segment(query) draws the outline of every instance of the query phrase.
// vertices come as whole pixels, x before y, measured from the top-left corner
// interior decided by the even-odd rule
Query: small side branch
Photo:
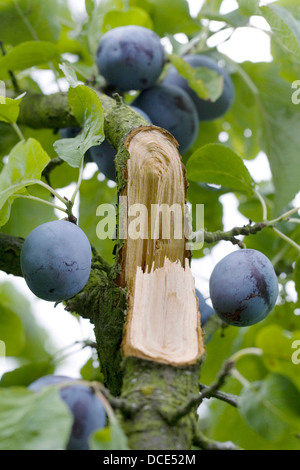
[[[229,360],[224,363],[222,368],[218,376],[216,381],[208,387],[202,388],[201,392],[200,394],[191,396],[188,400],[185,405],[178,409],[173,415],[165,416],[169,424],[174,424],[178,422],[182,418],[190,413],[202,403],[205,398],[210,398],[213,396],[220,395],[219,389],[223,386],[227,378],[230,374],[234,366],[234,362]],[[224,399],[224,393],[223,396]]]
[[[229,241],[242,247],[243,247],[243,242],[235,237],[241,235],[248,236],[254,234],[256,234],[269,225],[264,222],[260,222],[253,225],[251,220],[248,225],[244,225],[243,227],[235,227],[228,231],[220,231],[212,232],[204,231],[204,241],[209,244],[218,242],[219,240]]]
[[[219,442],[208,438],[201,433],[198,429],[195,437],[194,440],[194,445],[201,448],[203,450],[222,450],[220,451],[229,450],[243,450],[230,441],[223,442]]]
[[[209,399],[210,398],[216,398],[234,407],[238,407],[238,397],[235,395],[222,392],[218,390],[219,391],[212,392],[210,391],[210,387],[200,383],[199,387],[201,394],[201,402],[203,399],[203,395],[205,395],[205,398]]]
[[[233,369],[235,364],[234,361],[229,360],[224,362],[223,366],[217,377],[216,381],[206,388],[206,390],[202,390],[201,395],[202,402],[204,398],[209,398],[215,395],[218,390],[222,387]]]

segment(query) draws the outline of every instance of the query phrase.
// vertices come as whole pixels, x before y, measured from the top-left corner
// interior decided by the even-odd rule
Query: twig
[[[228,450],[244,450],[233,443],[230,441],[220,442],[210,439],[205,436],[198,430],[197,429],[194,438],[194,445],[201,448],[203,450],[223,450],[221,451]]]
[[[199,406],[205,398],[209,398],[214,395],[215,395],[218,390],[223,386],[226,379],[231,372],[234,366],[234,362],[230,360],[224,362],[223,366],[215,382],[205,390],[204,390],[198,395],[194,395],[190,397],[185,405],[178,409],[177,409],[175,413],[170,416],[163,416],[168,422],[169,424],[173,425],[177,422],[182,418],[188,414],[195,408]]]
[[[300,245],[299,245],[293,240],[289,237],[287,236],[275,227],[273,227],[274,232],[281,238],[292,246],[298,251],[300,252]]]
[[[112,396],[111,394],[107,388],[103,386],[101,389],[102,394],[104,395],[114,410],[120,410],[124,416],[125,415],[131,417],[137,413],[141,408],[141,406],[138,406],[134,404],[129,405],[126,399]]]
[[[204,231],[204,241],[207,243],[213,243],[217,242],[221,240],[230,241],[234,244],[241,246],[242,242],[235,237],[239,235],[243,235],[247,236],[251,234],[255,234],[259,232],[269,225],[264,222],[260,222],[253,225],[251,220],[248,225],[244,225],[243,227],[235,227],[230,230],[225,232],[221,231],[212,232]]]
[[[224,363],[221,370],[218,375],[217,380],[214,382],[204,390],[201,393],[201,400],[202,402],[204,398],[209,398],[214,395],[215,395],[218,390],[223,386],[227,378],[231,373],[234,367],[234,361],[228,360],[224,362]]]
[[[205,397],[206,399],[215,398],[227,403],[234,407],[238,407],[238,396],[219,391],[216,391],[212,393],[208,391],[210,387],[203,384],[199,383],[199,387],[201,394],[201,398],[203,393],[207,394],[206,395]]]

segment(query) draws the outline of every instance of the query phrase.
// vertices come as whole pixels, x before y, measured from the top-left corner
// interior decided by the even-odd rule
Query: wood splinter
[[[200,324],[200,315],[193,277],[189,264],[189,253],[186,247],[185,227],[186,195],[187,184],[177,142],[168,132],[154,126],[146,126],[134,129],[124,142],[131,157],[127,160],[128,174],[128,183],[122,196],[126,198],[127,210],[121,228],[126,235],[120,256],[122,277],[120,283],[128,288],[128,309],[122,346],[124,356],[131,356],[176,366],[193,365],[204,353],[204,346]]]

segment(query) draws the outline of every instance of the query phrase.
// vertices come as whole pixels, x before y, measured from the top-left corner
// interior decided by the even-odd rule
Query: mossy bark
[[[20,261],[20,255],[24,240],[23,238],[18,237],[14,237],[6,234],[0,233],[0,270],[4,271],[8,274],[11,274],[15,276],[22,276]]]
[[[121,397],[126,400],[128,405],[136,408],[136,412],[130,416],[123,414],[123,425],[129,441],[130,448],[142,450],[188,450],[192,448],[197,419],[196,410],[177,420],[177,410],[185,404],[191,395],[199,394],[199,378],[201,366],[201,360],[191,366],[177,367],[134,358],[126,358],[124,362],[124,373]]]

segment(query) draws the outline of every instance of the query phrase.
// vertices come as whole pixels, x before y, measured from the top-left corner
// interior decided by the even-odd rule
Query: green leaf
[[[193,154],[189,159],[186,166],[188,180],[199,182],[203,182],[220,185],[235,190],[249,193],[252,191],[253,183],[249,173],[241,158],[234,152],[226,146],[219,144],[208,144],[203,147],[193,153]]]
[[[0,450],[58,450],[65,449],[70,433],[73,421],[70,411],[66,404],[61,400],[58,390],[54,388],[50,389],[48,388],[37,394],[33,393],[22,387],[0,388]]]
[[[94,432],[90,438],[90,446],[91,450],[129,450],[127,438],[118,422],[115,420],[109,424],[110,426],[98,431]]]
[[[0,76],[2,77],[8,74],[9,71],[20,71],[38,65],[46,64],[51,61],[59,61],[60,56],[59,51],[56,45],[50,42],[42,41],[27,41],[18,45],[12,49],[4,56],[0,60]]]
[[[22,94],[22,95],[15,99],[8,98],[8,97],[4,98],[4,102],[0,101],[0,121],[7,123],[12,124],[16,123],[17,120],[19,115],[20,108],[20,104],[24,94]]]
[[[279,73],[280,69],[278,65],[274,63],[255,63],[243,63],[243,68],[244,72],[257,89],[256,96],[257,103],[256,106],[259,111],[261,127],[259,134],[259,140],[261,148],[267,155],[270,165],[275,191],[273,214],[277,214],[286,207],[299,191],[300,171],[299,159],[300,147],[300,142],[298,133],[300,125],[300,114],[296,105],[293,104],[291,99],[292,93],[291,84],[281,78]]]
[[[123,9],[123,4],[122,0],[101,0],[101,3],[93,0],[86,1],[86,8],[88,15],[88,19],[85,23],[82,28],[81,34],[78,39],[79,39],[81,47],[83,46],[87,46],[89,51],[92,65],[96,56],[97,50],[102,33],[102,26],[104,17],[107,12],[114,9]]]
[[[112,253],[115,245],[114,241],[109,238],[101,240],[98,238],[96,230],[99,220],[96,216],[97,207],[101,204],[116,204],[117,200],[117,192],[116,187],[110,188],[107,184],[107,180],[101,181],[97,178],[98,174],[97,171],[91,179],[83,181],[80,187],[80,198],[79,215],[81,227],[85,232],[91,243],[108,262],[113,262],[114,258]]]
[[[56,351],[49,335],[44,328],[37,323],[36,315],[32,312],[32,308],[29,300],[17,289],[15,281],[14,283],[7,281],[0,284],[0,309],[5,308],[13,311],[19,318],[22,324],[23,336],[19,333],[19,329],[18,325],[12,325],[12,337],[14,350],[12,353],[23,360],[36,362],[43,360],[49,360],[50,351]],[[19,348],[16,350],[16,345]]]
[[[43,149],[38,141],[30,137],[26,142],[22,141],[15,146],[10,153],[8,161],[0,174],[0,226],[5,225],[5,224],[9,218],[11,205],[18,193],[25,193],[26,186],[33,184],[40,180],[42,171],[50,160],[49,156]]]
[[[258,8],[259,4],[259,0],[238,0],[239,9],[243,15],[249,16],[257,14],[259,12]]]
[[[216,14],[218,14],[223,0],[215,0],[212,2],[208,0],[205,0],[201,8],[200,12],[201,16],[210,16]]]
[[[198,67],[194,68],[189,65],[183,58],[174,54],[169,54],[168,57],[179,73],[181,75],[186,79],[189,85],[197,94],[200,98],[208,100],[209,98],[213,103],[221,96],[223,90],[224,82],[224,77],[219,74],[215,71],[204,67]]]
[[[271,5],[267,6],[259,7],[262,14],[271,27],[272,31],[277,37],[286,51],[293,55],[300,61],[300,22],[294,18],[292,14],[289,11],[282,7],[277,5]]]
[[[263,210],[261,202],[255,194],[250,198],[243,194],[239,194],[237,197],[239,201],[238,210],[249,220],[257,222],[263,220]],[[271,205],[274,197],[273,192],[274,189],[272,185],[269,181],[263,181],[257,184],[256,188],[260,195],[265,199],[267,207],[268,218],[271,219],[270,208],[269,206]]]
[[[199,183],[195,183],[191,181],[188,188],[187,193],[187,199],[192,205],[193,215],[195,215],[196,205],[199,204],[204,204],[205,211],[204,214],[205,226],[207,230],[212,231],[222,230],[223,226],[223,204],[219,201],[219,197],[223,195],[225,192],[215,188],[208,185]],[[197,229],[193,226],[193,230]],[[193,255],[194,258],[194,252]]]
[[[272,372],[279,373],[288,377],[300,388],[299,366],[293,363],[292,356],[294,351],[292,347],[293,341],[300,339],[300,332],[298,329],[288,336],[287,335],[284,328],[274,324],[270,324],[259,331],[256,338],[256,346],[263,350],[263,359],[266,367]],[[287,308],[285,313],[289,313]]]
[[[187,34],[198,33],[199,31],[200,24],[197,20],[193,19],[190,15],[188,2],[184,0],[134,0],[129,3],[142,8],[148,12],[152,20],[155,32],[160,36],[164,36],[165,33],[174,34],[181,32]]]
[[[141,26],[149,29],[153,29],[153,24],[151,19],[146,11],[141,8],[136,7],[132,7],[125,11],[121,10],[112,10],[106,13],[103,20],[102,29],[103,32],[107,32],[109,30],[119,26],[136,25]]]
[[[290,11],[296,19],[300,20],[300,5],[298,1],[296,0],[277,0],[276,3],[276,5],[283,7]]]
[[[37,379],[41,377],[49,374],[53,374],[54,370],[54,366],[49,359],[45,361],[32,362],[10,371],[3,374],[0,381],[0,387],[23,386],[28,386]]]
[[[76,137],[57,140],[54,144],[54,148],[58,155],[71,166],[75,168],[80,166],[82,160],[86,152],[90,147],[98,145],[102,143],[104,139],[104,117],[102,104],[95,91],[84,85],[70,86],[68,94],[69,103],[77,120],[83,130]]]
[[[0,22],[1,40],[5,43],[14,45],[26,41],[34,40],[57,41],[60,33],[61,27],[59,23],[58,8],[58,0],[2,0],[0,3]]]
[[[73,182],[76,182],[78,178],[78,169],[70,166],[65,162],[64,162],[60,165],[55,167],[51,172],[50,176],[51,186],[55,189],[59,188],[63,188],[67,186]]]
[[[240,9],[236,9],[224,15],[219,15],[214,18],[218,21],[224,21],[228,24],[236,28],[240,27],[247,26],[249,22],[249,18],[243,14],[241,13]]]
[[[96,361],[94,357],[92,357],[81,367],[80,372],[81,376],[83,380],[92,381],[98,381],[102,383],[104,383],[104,377],[99,367],[99,365],[97,361]]]
[[[91,17],[95,9],[95,1],[93,0],[85,0],[85,5],[86,11],[88,16]]]
[[[222,129],[223,120],[218,120],[215,124],[216,126],[219,122],[220,132],[226,130],[228,137],[227,145],[229,146],[244,159],[254,159],[258,154],[261,149],[260,139],[262,139],[263,130],[262,122],[262,117],[253,92],[249,87],[242,76],[237,73],[231,75],[233,81],[235,92],[235,98],[232,106],[224,118],[226,125]]]
[[[293,279],[295,283],[295,287],[297,292],[298,299],[297,297],[297,306],[299,306],[300,308],[300,259],[299,257],[296,261],[294,270],[293,275]]]
[[[33,229],[42,224],[51,220],[56,220],[57,216],[55,215],[54,208],[37,201],[28,200],[23,198],[16,198],[11,208],[11,211],[9,219],[5,225],[1,229],[2,232],[10,235],[26,238]],[[37,185],[26,188],[29,194],[49,202],[53,202],[53,198],[47,190]],[[29,213],[31,217],[27,217]]]
[[[291,301],[285,301],[283,304],[276,305],[272,313],[269,318],[270,323],[273,323],[278,325],[286,331],[293,332],[300,331],[300,315],[297,315],[297,304]],[[292,377],[294,380],[294,373]],[[266,324],[268,321],[266,318]]]
[[[4,306],[0,304],[0,340],[5,343],[5,352],[7,356],[12,356],[17,355],[23,347],[25,341],[23,328],[22,323],[18,316],[11,308]]]
[[[239,399],[239,411],[249,426],[267,440],[276,441],[284,437],[286,433],[298,432],[300,424],[300,392],[288,378],[278,374],[270,374],[265,380],[252,383],[250,388],[244,388]]]
[[[0,121],[0,143],[1,141],[0,150],[0,156],[1,158],[7,156],[14,145],[19,142],[19,139],[15,131],[11,125]],[[1,106],[0,104],[0,108],[1,110]]]
[[[77,78],[76,72],[75,71],[73,67],[69,64],[65,62],[62,64],[60,64],[59,68],[61,69],[65,76],[68,82],[71,87],[75,87],[79,85],[80,83]]]

